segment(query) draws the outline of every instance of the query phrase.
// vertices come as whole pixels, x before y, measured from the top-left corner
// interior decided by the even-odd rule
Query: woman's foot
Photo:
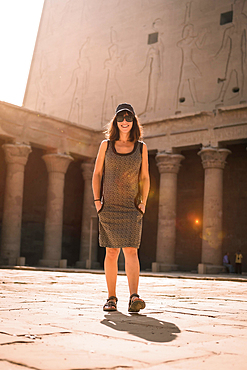
[[[134,293],[130,296],[130,297],[128,309],[129,312],[138,312],[141,310],[139,309],[144,309],[146,305],[144,301],[141,299],[140,299],[138,294]]]
[[[117,311],[117,304],[118,300],[117,297],[113,296],[110,296],[107,300],[104,306],[103,307],[103,311]]]

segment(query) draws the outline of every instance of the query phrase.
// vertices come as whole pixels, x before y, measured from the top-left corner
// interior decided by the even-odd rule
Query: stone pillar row
[[[32,148],[28,145],[20,144],[3,144],[7,166],[7,172],[5,188],[0,255],[0,264],[5,265],[21,265],[25,264],[25,258],[20,256],[22,213],[24,174],[25,166]],[[61,260],[62,250],[63,205],[64,203],[64,185],[65,175],[69,165],[73,160],[72,156],[60,154],[47,154],[42,157],[46,164],[48,175],[47,202],[46,206],[43,257],[39,262],[40,266],[53,267],[67,267],[67,260]],[[80,261],[78,261],[78,267],[91,268],[95,268],[99,267],[97,260],[97,214],[94,206],[92,188],[92,178],[94,163],[82,163],[82,172],[84,180],[84,194],[81,242]]]
[[[205,168],[202,252],[202,263],[198,265],[199,272],[215,272],[222,263],[222,214],[223,172],[226,158],[230,150],[208,147],[203,149],[198,153],[201,157],[204,170]],[[0,259],[0,264],[12,265],[21,264],[20,248],[23,192],[24,174],[25,166],[32,147],[22,144],[3,144],[7,166],[7,170],[2,227],[2,237]],[[157,164],[160,174],[159,210],[156,260],[152,265],[152,271],[168,271],[177,270],[178,266],[175,264],[177,177],[181,161],[185,158],[181,155],[161,152],[156,155]],[[65,174],[73,158],[69,155],[55,154],[47,154],[42,157],[46,163],[48,174],[47,205],[46,212],[43,257],[39,265],[51,267],[66,267],[67,260],[61,260],[64,190],[64,184]],[[97,261],[97,214],[94,206],[92,188],[91,184],[94,164],[92,161],[82,164],[82,173],[84,180],[84,194],[82,216],[82,225],[80,259],[77,263],[77,267],[88,268],[99,268]]]
[[[204,273],[219,272],[222,268],[222,209],[223,187],[223,172],[226,158],[231,152],[226,149],[208,147],[202,149],[198,154],[201,156],[203,168],[205,169],[204,194],[203,226],[202,249],[201,263],[198,267],[198,273]],[[178,270],[175,261],[176,229],[175,222],[176,218],[177,176],[181,160],[185,158],[181,155],[164,153],[157,153],[156,159],[160,174],[159,214],[158,219],[157,249],[156,254],[156,261],[152,265],[152,271],[156,272]]]

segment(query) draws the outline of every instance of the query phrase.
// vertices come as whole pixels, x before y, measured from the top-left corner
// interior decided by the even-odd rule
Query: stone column
[[[46,208],[45,229],[44,242],[43,259],[39,261],[40,266],[55,267],[66,267],[66,260],[61,260],[62,242],[63,213],[64,195],[64,186],[65,174],[71,161],[73,161],[72,157],[68,155],[56,154],[47,154],[42,157],[46,164],[48,172],[48,180],[47,201]]]
[[[31,147],[29,145],[19,144],[4,144],[3,147],[7,164],[7,172],[5,188],[4,203],[2,226],[1,260],[1,263],[8,265],[25,264],[20,256],[21,232],[22,212],[23,194],[24,174],[25,166],[27,162],[28,156],[31,151]]]
[[[98,234],[98,218],[96,210],[94,204],[92,186],[92,178],[94,167],[94,162],[86,162],[81,165],[84,182],[84,192],[83,201],[82,218],[81,237],[80,256],[80,260],[76,264],[77,267],[82,268],[98,268],[101,266],[97,261]]]
[[[159,206],[158,225],[157,245],[156,258],[156,262],[152,264],[152,270],[153,272],[177,270],[177,265],[175,265],[175,254],[176,232],[176,211],[177,189],[177,176],[179,169],[181,160],[183,160],[184,156],[177,154],[157,153],[156,159],[160,174]]]
[[[203,167],[205,171],[204,188],[203,224],[202,241],[202,255],[201,259],[202,263],[198,267],[199,273],[216,273],[222,271],[222,218],[223,184],[223,170],[225,166],[225,161],[231,150],[208,147],[203,149],[197,154],[201,156]]]

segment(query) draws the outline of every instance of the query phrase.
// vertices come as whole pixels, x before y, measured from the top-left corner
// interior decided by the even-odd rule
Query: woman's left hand
[[[138,207],[142,212],[144,215],[145,211],[145,207],[146,209],[145,204],[141,203],[138,205]]]

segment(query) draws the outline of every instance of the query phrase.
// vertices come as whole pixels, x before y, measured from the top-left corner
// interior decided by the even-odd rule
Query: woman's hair
[[[122,116],[124,113],[128,113],[128,115],[133,117],[133,124],[129,134],[129,139],[131,142],[135,142],[139,140],[140,138],[142,141],[143,134],[143,130],[142,126],[139,121],[137,116],[136,115],[134,116],[129,113],[131,112],[126,111],[122,111],[121,114]],[[115,115],[108,125],[108,126],[105,132],[104,132],[107,139],[111,141],[115,141],[119,140],[119,129],[117,123],[117,115]]]

